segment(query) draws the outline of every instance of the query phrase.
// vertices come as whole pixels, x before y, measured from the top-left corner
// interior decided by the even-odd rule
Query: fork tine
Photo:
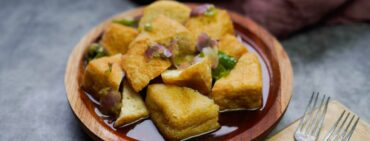
[[[310,110],[307,121],[304,123],[304,126],[308,126],[307,127],[303,129],[306,129],[301,131],[305,133],[306,134],[310,133],[309,132],[309,129],[312,128],[312,123],[314,119],[314,115],[316,115],[315,108],[317,107],[317,103],[319,94],[317,91],[316,96],[317,97],[315,97],[313,105],[310,108]]]
[[[345,136],[346,133],[348,133],[349,126],[350,126],[355,116],[354,114],[353,114],[350,120],[345,129],[344,129],[342,134],[341,135],[341,136],[339,140],[343,140]]]
[[[324,140],[324,141],[328,141],[329,137],[332,135],[334,130],[337,126],[339,122],[342,118],[345,112],[344,109],[340,116],[338,120],[337,118],[337,120],[334,124],[330,129]]]
[[[319,106],[318,108],[314,109],[315,115],[312,120],[312,122],[310,128],[308,130],[308,134],[313,135],[314,131],[317,127],[317,125],[321,117],[322,109],[324,106],[324,101],[326,97],[326,95],[323,95]]]
[[[351,128],[350,132],[348,132],[347,137],[346,135],[345,141],[349,141],[349,140],[351,137],[358,123],[360,118],[358,117],[354,124]]]
[[[344,125],[347,121],[348,118],[350,114],[350,112],[347,112],[346,116],[344,120],[340,122],[340,124],[339,128],[336,129],[333,135],[333,140],[337,140],[338,135],[339,135]]]
[[[313,135],[316,136],[317,139],[319,136],[319,134],[322,128],[323,122],[324,121],[328,106],[328,102],[330,101],[330,97],[328,96],[325,102],[325,106],[323,107],[323,111],[321,116],[322,116],[320,119],[318,125],[317,123],[314,129],[316,130],[313,131]]]
[[[309,108],[311,104],[315,94],[315,92],[313,92],[309,101],[306,107],[303,118],[302,119],[299,124],[298,128],[295,130],[300,131],[303,129],[303,125],[306,119],[310,108]]]

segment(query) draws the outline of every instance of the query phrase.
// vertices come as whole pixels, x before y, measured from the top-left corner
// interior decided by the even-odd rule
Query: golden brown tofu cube
[[[104,33],[102,38],[101,43],[108,53],[109,55],[113,55],[118,53],[125,54],[127,51],[130,43],[135,39],[138,34],[138,31],[135,29],[131,27],[128,27],[123,25],[112,23],[113,24],[109,24],[105,32]]]
[[[126,83],[125,83],[123,88],[122,97],[122,104],[121,111],[117,119],[114,124],[115,127],[120,127],[118,126],[126,125],[145,118],[149,116],[149,113],[142,98],[141,98],[140,94],[137,93],[133,91],[133,89]]]
[[[96,59],[93,60],[89,62],[84,73],[82,87],[88,92],[96,96],[100,90],[106,87],[110,87],[117,91],[119,90],[119,87],[122,79],[124,75],[124,73],[120,66],[121,62],[121,59],[122,55],[120,54],[116,54],[116,55],[108,57],[104,57]]]
[[[216,81],[212,90],[211,96],[220,107],[222,110],[229,109],[233,110],[240,109],[259,109],[262,105],[262,75],[261,66],[258,59],[257,55],[253,53],[247,53],[242,56],[238,61],[235,67],[231,71],[229,75],[220,79]]]
[[[149,58],[145,56],[145,52],[151,43],[152,42],[148,39],[144,39],[139,41],[134,41],[130,46],[130,48],[128,52],[122,57],[122,65],[121,65],[123,69],[126,73],[127,79],[130,83],[135,92],[138,92],[148,85],[150,81],[160,75],[163,71],[167,70],[171,65],[170,61],[168,59],[156,58]]]
[[[222,36],[219,42],[218,47],[219,51],[223,52],[228,55],[229,55],[238,59],[244,54],[248,52],[247,48],[239,41],[238,40],[235,36],[229,34]]]
[[[205,96],[190,88],[174,86],[162,84],[153,84],[148,87],[146,100],[147,108],[149,109],[151,118],[160,131],[167,139],[174,140],[179,140],[187,138],[193,136],[212,131],[220,127],[218,120],[218,114],[219,108],[212,100]]]
[[[146,7],[145,7],[143,16],[140,21],[139,25],[141,26],[139,27],[143,27],[144,24],[149,23],[150,23],[159,16],[162,15],[166,16],[180,23],[184,23],[190,16],[191,9],[187,6],[178,2],[174,1],[158,1],[156,2],[155,2]]]
[[[161,75],[162,79],[165,84],[171,84],[179,86],[184,86],[192,88],[199,91],[201,93],[207,95],[210,93],[212,83],[211,64],[208,58],[203,58],[201,61],[186,68],[182,70],[168,70],[162,73]]]
[[[196,42],[195,38],[193,37],[191,32],[182,25],[179,23],[165,16],[161,15],[154,19],[152,23],[151,30],[144,30],[139,36],[136,40],[139,40],[143,38],[148,38],[154,42],[163,45],[167,47],[171,46],[172,42],[176,39],[176,47],[174,51],[173,50],[174,54],[181,54],[181,55],[194,53],[196,50],[195,46]]]
[[[209,16],[201,15],[193,17],[192,17],[186,22],[185,26],[193,33],[195,37],[198,37],[200,33],[206,33],[213,39],[219,40],[223,35],[230,34],[234,35],[234,29],[233,24],[228,14],[225,10],[217,9],[216,10],[216,14],[213,16]]]

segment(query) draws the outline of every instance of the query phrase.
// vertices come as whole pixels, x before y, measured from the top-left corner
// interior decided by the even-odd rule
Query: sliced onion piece
[[[203,49],[209,47],[215,47],[217,46],[217,42],[216,40],[212,40],[211,37],[210,37],[205,33],[200,33],[198,37],[197,48],[198,51],[201,52],[202,52]]]
[[[218,54],[218,49],[216,48],[207,47],[202,50],[202,51],[207,58],[208,56],[210,60],[212,65],[211,65],[214,70],[215,67],[216,69],[219,63]]]
[[[145,57],[151,58],[155,57],[168,58],[172,56],[172,52],[170,50],[163,46],[158,44],[156,44],[151,46],[146,50],[145,54],[147,56]]]
[[[200,62],[205,58],[200,56],[200,55],[198,55],[195,57],[194,58],[192,62],[192,64],[195,64]]]
[[[172,56],[172,52],[169,50],[165,48],[164,48],[162,53],[161,56],[161,57],[166,58],[170,58]]]
[[[204,4],[202,5],[201,5],[195,8],[191,11],[191,16],[197,16],[204,15],[207,11],[213,7],[215,7],[211,4]]]
[[[200,33],[198,37],[197,48],[197,49],[200,53],[203,49],[203,48],[208,47],[208,43],[210,39],[210,37],[205,33]]]
[[[108,87],[99,91],[99,95],[100,109],[104,114],[110,114],[108,115],[118,116],[119,112],[120,112],[121,104],[121,96],[120,92],[117,91],[112,88]]]

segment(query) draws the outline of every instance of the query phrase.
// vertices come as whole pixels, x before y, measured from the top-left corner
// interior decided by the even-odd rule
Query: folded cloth
[[[220,1],[215,2],[216,5],[239,13],[249,17],[264,27],[277,37],[285,37],[306,27],[314,26],[319,23],[331,24],[335,24],[357,22],[363,22],[370,21],[370,14],[369,10],[370,6],[370,0],[230,0]]]

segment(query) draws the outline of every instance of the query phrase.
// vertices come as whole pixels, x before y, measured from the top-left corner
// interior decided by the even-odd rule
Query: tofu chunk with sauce
[[[123,88],[122,97],[122,105],[120,113],[117,119],[114,124],[114,127],[118,127],[132,123],[136,121],[138,121],[145,118],[149,116],[149,113],[142,98],[140,94],[135,92],[127,83],[125,83]]]
[[[161,15],[167,16],[168,17],[176,21],[181,24],[185,22],[190,16],[191,9],[187,6],[178,2],[174,1],[158,1],[156,2],[155,2],[146,7],[145,7],[143,16],[141,19],[139,24],[141,28],[145,25],[144,24],[150,23],[155,19]]]
[[[142,29],[144,30],[140,34],[136,40],[141,40],[144,38],[148,38],[152,41],[167,47],[172,46],[174,46],[173,53],[173,54],[178,55],[183,55],[195,53],[196,49],[195,44],[196,46],[196,41],[191,32],[187,29],[181,24],[165,16],[161,15],[152,21],[150,30],[148,30]],[[176,43],[173,45],[171,44]]]
[[[212,100],[196,91],[190,88],[184,87],[180,87],[171,85],[159,84],[153,84],[148,87],[147,92],[146,100],[145,101],[150,112],[151,118],[157,127],[160,131],[167,139],[172,140],[179,140],[184,139],[201,134],[207,133],[215,130],[220,127],[218,120],[218,116],[219,108]]]
[[[171,84],[179,86],[185,86],[197,90],[201,93],[207,95],[209,94],[211,90],[212,80],[211,68],[211,64],[208,58],[201,58],[203,59],[199,62],[194,64],[184,69],[180,70],[168,70],[162,73],[161,75],[162,79],[165,84]]]
[[[89,62],[86,68],[84,73],[82,87],[88,92],[97,97],[100,90],[107,87],[110,87],[117,91],[119,90],[119,87],[122,79],[124,75],[124,73],[120,66],[121,62],[121,59],[122,55],[120,54],[116,54],[116,55],[108,57],[104,57],[96,59],[93,60]]]
[[[218,46],[219,51],[223,52],[228,55],[234,57],[238,59],[244,54],[248,52],[247,48],[239,41],[238,40],[235,36],[228,34],[225,35],[220,38]]]
[[[140,91],[146,86],[149,84],[150,80],[154,79],[171,66],[171,62],[167,59],[157,58],[150,58],[145,55],[146,50],[147,50],[151,43],[152,42],[148,39],[142,39],[144,40],[135,41],[130,45],[130,49],[129,50],[122,58],[122,63],[121,65],[123,69],[126,73],[126,76],[128,81],[136,93]]]
[[[118,53],[125,54],[127,51],[130,43],[135,39],[138,34],[138,31],[134,28],[118,24],[114,23],[112,23],[108,25],[107,28],[104,33],[102,38],[101,43],[109,55],[113,55]]]
[[[258,59],[257,55],[253,53],[248,53],[241,56],[236,65],[231,71],[230,74],[216,81],[212,90],[211,97],[214,99],[215,103],[219,105],[221,110],[226,110],[249,109],[259,109],[262,105],[262,75],[261,66]]]
[[[192,32],[195,37],[198,37],[200,33],[206,33],[213,39],[218,40],[223,36],[227,34],[229,34],[233,35],[234,33],[234,29],[233,24],[228,14],[225,10],[217,9],[216,10],[216,14],[212,16],[201,15],[193,17],[192,17],[186,22],[185,26]]]

